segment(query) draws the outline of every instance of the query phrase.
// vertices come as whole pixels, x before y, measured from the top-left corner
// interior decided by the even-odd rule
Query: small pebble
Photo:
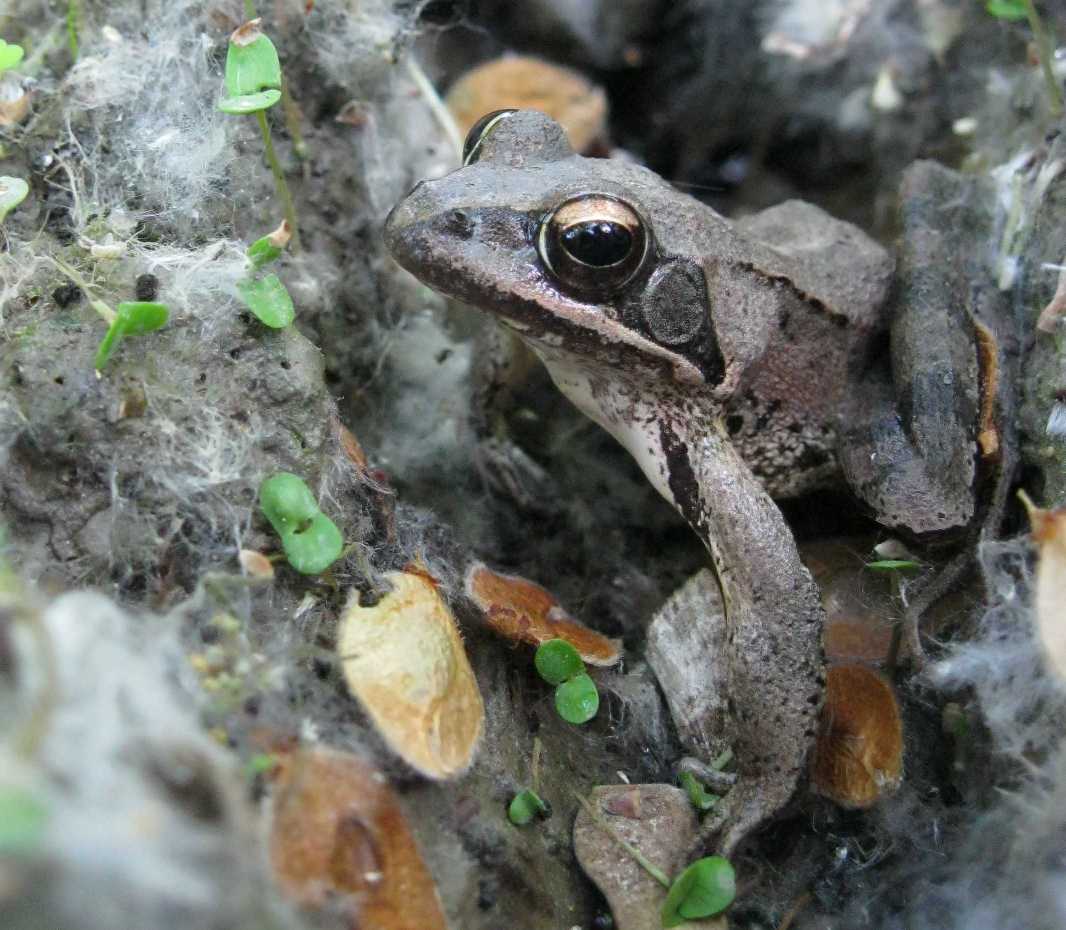
[[[157,276],[147,273],[138,276],[135,283],[135,292],[136,300],[147,302],[156,300],[158,292],[158,281]]]

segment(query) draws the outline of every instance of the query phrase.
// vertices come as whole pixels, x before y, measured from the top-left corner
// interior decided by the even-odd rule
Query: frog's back
[[[772,333],[763,340],[760,356],[746,367],[742,380],[726,404],[725,427],[740,453],[774,498],[790,498],[840,481],[836,452],[840,411],[877,334],[885,329],[884,313],[894,267],[891,254],[855,226],[836,219],[809,203],[790,201],[735,222],[749,255],[745,286],[732,285],[745,304],[741,313],[766,313],[774,324]]]

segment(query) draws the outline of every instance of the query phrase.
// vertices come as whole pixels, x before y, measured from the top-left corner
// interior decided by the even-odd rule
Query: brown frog
[[[431,287],[492,314],[541,358],[557,385],[581,410],[621,441],[656,488],[685,518],[708,547],[726,610],[725,654],[692,659],[714,664],[731,699],[721,735],[733,749],[740,777],[717,818],[719,847],[727,850],[787,802],[803,774],[823,691],[822,605],[774,497],[793,497],[842,477],[885,526],[928,539],[958,532],[974,520],[979,381],[975,328],[966,296],[929,306],[965,270],[939,267],[936,235],[919,236],[900,261],[901,289],[918,300],[891,313],[894,263],[889,253],[859,229],[795,200],[732,223],[636,163],[577,157],[557,123],[535,111],[500,111],[472,128],[462,169],[416,187],[388,217],[384,238],[397,261]],[[892,371],[878,364],[891,315]],[[943,169],[926,164],[913,170],[911,184]]]

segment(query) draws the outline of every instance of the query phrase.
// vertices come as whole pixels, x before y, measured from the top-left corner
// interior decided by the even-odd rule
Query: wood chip
[[[351,896],[355,915],[354,930],[448,930],[435,885],[421,856],[398,801],[383,775],[357,756],[318,748],[277,754],[278,764],[272,772],[274,783],[269,856],[277,882],[288,895],[304,905],[323,905],[333,895]]]
[[[431,577],[413,572],[391,572],[384,577],[393,589],[375,605],[367,607],[360,606],[358,595],[353,596],[342,615],[337,647],[349,691],[360,701],[390,748],[427,778],[446,779],[458,776],[470,766],[483,728],[485,708],[454,619]]]
[[[980,406],[977,439],[982,458],[995,460],[999,457],[1000,447],[999,431],[995,418],[1000,379],[999,348],[994,333],[980,322],[975,321],[975,330],[978,352],[980,376]]]
[[[1066,508],[1050,511],[1033,506],[1028,498],[1024,498],[1029,513],[1033,539],[1038,548],[1039,558],[1036,575],[1036,593],[1035,602],[1037,630],[1052,668],[1061,678],[1066,678]]]
[[[827,673],[826,698],[813,760],[812,783],[817,792],[847,808],[866,808],[899,786],[902,776],[903,732],[898,705],[891,685],[880,675],[866,666],[856,664],[831,667]]]
[[[1035,326],[1040,332],[1053,333],[1061,319],[1066,315],[1066,258],[1059,268],[1059,275],[1056,290],[1052,299],[1042,311]]]
[[[586,663],[598,666],[616,665],[621,656],[620,642],[597,633],[570,616],[548,590],[522,577],[494,572],[482,563],[475,563],[467,571],[464,584],[466,593],[480,609],[493,631],[510,640],[535,646],[555,638],[565,639],[576,649]]]

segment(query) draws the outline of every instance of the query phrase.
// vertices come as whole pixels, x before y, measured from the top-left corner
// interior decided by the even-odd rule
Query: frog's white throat
[[[672,433],[685,440],[695,425],[707,423],[709,419],[694,409],[695,400],[682,398],[680,392],[654,391],[609,369],[592,368],[568,354],[531,343],[534,350],[543,361],[556,385],[582,412],[616,438],[634,458],[650,482],[663,497],[686,516],[691,516],[692,500],[679,500],[671,482],[671,467],[676,467],[676,455],[673,466],[663,441],[663,425],[668,424]]]

